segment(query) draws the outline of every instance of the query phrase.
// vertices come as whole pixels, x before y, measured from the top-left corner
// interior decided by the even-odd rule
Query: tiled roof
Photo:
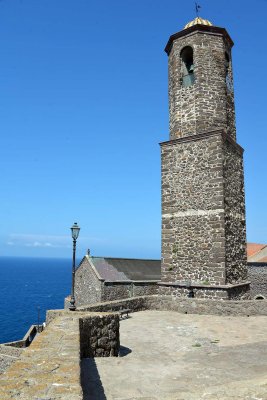
[[[247,256],[250,257],[255,254],[259,252],[261,250],[267,245],[265,244],[249,243],[247,243]]]
[[[160,280],[161,264],[160,260],[129,259],[123,258],[95,257],[91,256],[90,261],[94,266],[101,278],[107,281],[126,281],[130,280],[137,281],[156,280]]]

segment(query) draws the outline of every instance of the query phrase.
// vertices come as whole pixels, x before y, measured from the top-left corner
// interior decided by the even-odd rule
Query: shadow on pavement
[[[85,358],[81,360],[81,382],[83,393],[83,400],[107,400],[105,393],[98,371],[94,358]]]
[[[120,346],[119,355],[119,357],[124,357],[131,353],[133,351],[129,348],[124,346]]]

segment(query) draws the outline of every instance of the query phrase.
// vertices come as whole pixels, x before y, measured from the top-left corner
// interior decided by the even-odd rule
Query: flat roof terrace
[[[226,316],[181,314],[169,311],[143,311],[130,314],[130,318],[122,320],[120,324],[121,357],[86,359],[82,360],[82,381],[84,396],[84,400],[173,400],[214,400],[218,399],[267,400],[267,316],[235,317]]]

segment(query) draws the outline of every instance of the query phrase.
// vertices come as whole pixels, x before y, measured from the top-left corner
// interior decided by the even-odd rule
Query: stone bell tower
[[[247,280],[246,234],[243,167],[243,150],[236,142],[236,136],[231,49],[233,42],[226,30],[212,25],[209,21],[197,17],[181,31],[171,36],[165,49],[169,59],[169,92],[170,140],[161,144],[162,172],[162,277],[160,285],[160,293],[171,293],[177,296],[189,295],[197,297],[222,298],[237,298],[246,297],[249,289]]]

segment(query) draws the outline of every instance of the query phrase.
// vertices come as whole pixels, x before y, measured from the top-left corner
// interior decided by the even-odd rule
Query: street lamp
[[[75,265],[76,247],[76,242],[79,235],[80,228],[77,224],[76,221],[71,228],[73,243],[73,254],[72,273],[72,289],[71,294],[70,305],[69,310],[74,311],[75,311],[76,308],[75,303],[75,297],[74,293],[75,281]]]

